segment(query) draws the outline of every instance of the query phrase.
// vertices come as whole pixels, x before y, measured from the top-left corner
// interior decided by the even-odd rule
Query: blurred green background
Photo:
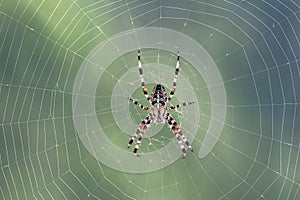
[[[0,0],[0,180],[0,199],[175,199],[285,199],[300,199],[300,113],[299,109],[300,87],[300,69],[299,65],[300,49],[299,37],[300,33],[300,1],[216,0],[191,1],[169,0],[160,1],[128,0],[109,1],[83,0]],[[226,117],[222,134],[213,150],[204,159],[199,159],[197,155],[210,121],[210,96],[207,88],[201,77],[195,70],[199,66],[193,66],[183,58],[180,74],[188,79],[197,97],[196,102],[200,109],[200,126],[193,144],[197,153],[189,153],[186,159],[179,159],[163,169],[147,173],[126,173],[108,167],[95,158],[81,142],[73,122],[72,103],[73,88],[77,71],[93,49],[102,42],[121,32],[142,27],[158,27],[171,29],[187,35],[203,46],[215,62],[222,76],[227,98]],[[99,82],[95,102],[99,123],[107,129],[106,136],[116,145],[126,148],[130,133],[123,133],[112,116],[111,101],[112,90],[122,74],[131,71],[136,74],[137,80],[134,84],[139,85],[135,51],[122,55],[111,63]],[[176,57],[174,52],[168,52],[157,49],[143,49],[143,64],[156,63],[174,67]],[[128,119],[132,119],[137,125],[146,114],[128,103],[125,95],[121,93],[120,98],[124,98],[124,103],[132,112]],[[156,143],[154,147],[158,149],[174,139],[166,126],[153,138],[159,141],[164,133],[162,141]],[[145,104],[141,90],[132,91],[131,96]],[[145,139],[142,151],[146,151],[152,139]],[[174,112],[175,119],[181,122],[180,112]],[[154,84],[149,80],[148,91]],[[174,103],[180,102],[175,98]]]

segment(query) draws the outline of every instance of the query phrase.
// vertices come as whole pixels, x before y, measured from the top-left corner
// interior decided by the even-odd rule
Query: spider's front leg
[[[135,133],[130,139],[128,143],[128,148],[130,148],[130,147],[135,140],[137,137],[137,139],[133,153],[138,156],[137,152],[139,148],[141,145],[141,141],[144,134],[148,129],[150,127],[150,123],[152,119],[150,114],[146,116],[139,125]]]
[[[183,141],[192,152],[193,152],[193,149],[190,143],[187,139],[185,135],[182,132],[179,125],[178,124],[174,119],[168,112],[166,115],[166,119],[171,130],[176,137],[178,141],[178,143],[181,149],[183,154],[183,158],[187,157],[186,156],[186,151],[184,146],[183,143]]]
[[[179,66],[180,62],[179,64],[180,56],[178,51],[177,55],[177,59],[175,71],[174,77],[172,85],[172,87],[168,100],[169,101],[171,100],[175,93],[177,82],[177,80],[179,72]]]
[[[138,63],[139,73],[141,84],[142,90],[144,94],[144,95],[148,101],[150,101],[150,97],[149,97],[147,89],[145,85],[143,70],[140,58],[141,58],[141,53],[139,49],[138,51]]]

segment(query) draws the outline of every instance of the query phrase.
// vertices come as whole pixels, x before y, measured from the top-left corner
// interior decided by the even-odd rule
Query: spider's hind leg
[[[141,141],[145,132],[149,129],[151,120],[151,118],[150,114],[146,116],[139,125],[135,133],[130,139],[128,143],[128,148],[130,148],[130,147],[137,137],[137,140],[134,148],[133,153],[138,156],[137,152],[138,152],[139,147],[141,146]]]
[[[178,124],[174,119],[168,112],[166,115],[166,119],[171,130],[176,137],[178,141],[178,143],[181,149],[183,154],[183,158],[187,157],[186,156],[186,151],[183,142],[184,142],[189,149],[193,152],[193,149],[190,143],[187,139],[185,135],[182,132],[179,125]]]

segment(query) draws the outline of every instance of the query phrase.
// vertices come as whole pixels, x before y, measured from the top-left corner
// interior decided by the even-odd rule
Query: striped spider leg
[[[139,103],[131,98],[128,100],[139,107],[144,110],[150,110],[150,112],[140,123],[136,131],[129,140],[128,145],[128,149],[137,138],[133,152],[136,155],[138,155],[138,150],[141,145],[141,141],[145,133],[149,128],[152,120],[154,124],[167,122],[171,130],[176,137],[183,154],[183,158],[187,157],[186,156],[186,152],[184,144],[192,151],[194,151],[190,143],[182,132],[182,131],[179,125],[174,119],[166,110],[172,110],[193,104],[195,102],[185,102],[174,106],[167,107],[167,103],[171,100],[175,93],[176,89],[177,81],[179,70],[179,61],[180,57],[178,51],[174,77],[171,90],[168,98],[166,91],[164,86],[160,84],[155,85],[152,91],[151,96],[148,95],[147,89],[145,85],[144,76],[142,66],[140,59],[141,57],[141,53],[138,49],[138,67],[142,90],[146,99],[147,99],[150,104],[150,108]]]
[[[128,143],[128,147],[129,149],[131,145],[135,140],[137,137],[137,143],[136,141],[135,147],[133,151],[134,154],[137,155],[138,155],[137,152],[139,148],[141,145],[141,141],[145,132],[147,131],[150,126],[151,119],[151,115],[149,113],[142,121],[139,125],[135,133],[130,139]]]
[[[180,62],[179,64],[180,56],[178,51],[177,53],[177,58],[175,72],[172,85],[172,90],[171,88],[170,94],[168,98],[168,101],[170,101],[174,95],[175,93],[177,82],[178,75],[179,71],[179,66]]]
[[[195,102],[185,102],[180,104],[174,105],[173,105],[167,108],[169,110],[174,110],[178,108],[190,105],[194,103]]]
[[[185,135],[182,132],[179,125],[178,124],[174,119],[168,112],[166,115],[166,119],[168,123],[169,127],[173,133],[176,137],[178,141],[178,143],[181,149],[183,154],[183,158],[187,157],[186,156],[186,151],[184,146],[183,143],[184,142],[189,149],[193,152],[193,149],[190,143],[187,139]]]
[[[141,53],[139,49],[138,52],[138,63],[139,73],[141,84],[142,90],[146,99],[150,102],[151,98],[148,96],[148,92],[146,87],[145,84],[143,71],[141,61],[140,62]]]

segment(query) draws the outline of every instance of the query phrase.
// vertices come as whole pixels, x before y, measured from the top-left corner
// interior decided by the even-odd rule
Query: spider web
[[[300,75],[299,58],[300,52],[299,1],[248,1],[244,0],[220,1],[148,1],[40,0],[8,1],[0,0],[0,102],[1,106],[0,135],[0,199],[7,199],[300,199],[300,156],[299,95]],[[147,113],[128,103],[127,97],[132,97],[147,106],[139,85],[136,56],[136,49],[131,48],[131,43],[141,48],[145,79],[149,92],[158,81],[170,89],[176,61],[176,50],[180,51],[182,56],[177,90],[172,104],[193,100],[197,103],[171,113],[181,125],[188,138],[193,141],[194,153],[189,152],[185,160],[180,159],[180,150],[175,139],[166,125],[152,126],[143,139],[140,158],[133,157],[131,150],[126,148],[129,137]],[[205,49],[217,67],[222,79],[218,83],[210,85],[206,74],[199,69],[214,68],[199,58],[199,66],[192,61],[201,50],[174,45],[182,40],[186,36]],[[157,43],[145,46],[146,39],[151,42],[150,37],[141,40],[139,33],[154,28],[161,31],[168,30],[181,34],[179,38],[169,37],[174,43],[167,42],[157,35]],[[226,103],[221,103],[211,94],[223,85],[226,93]],[[203,157],[199,156],[200,149],[211,144],[206,142],[207,134],[217,142]],[[223,127],[220,135],[208,131],[212,122],[219,122]],[[128,167],[138,167],[141,162],[152,163],[156,170],[150,164],[135,173],[128,171]],[[215,107],[226,109],[226,117],[223,122],[216,113]],[[115,40],[117,36],[122,36],[124,46],[120,49]],[[123,37],[125,32],[132,34],[133,41],[126,41]],[[78,107],[79,115],[74,110],[83,98],[86,106]],[[94,60],[93,56],[100,55],[106,59]],[[118,165],[112,166],[99,155]],[[150,153],[158,153],[157,157],[149,158]],[[112,48],[100,48],[108,44]]]

